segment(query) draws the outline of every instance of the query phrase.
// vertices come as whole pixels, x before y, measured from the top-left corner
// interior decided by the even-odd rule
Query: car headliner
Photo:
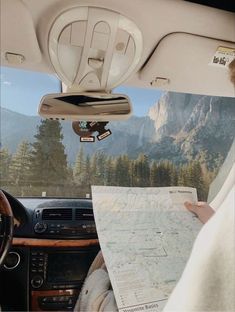
[[[142,56],[135,70],[125,82],[125,84],[140,87],[153,87],[172,91],[215,95],[234,96],[234,89],[228,78],[228,71],[208,65],[219,45],[235,49],[235,13],[218,9],[213,7],[234,11],[233,4],[231,7],[228,2],[208,1],[155,0],[137,0],[133,1],[119,0],[70,0],[66,1],[56,0],[42,0],[38,1],[30,0],[1,0],[1,65],[51,73],[55,73],[48,54],[48,35],[56,17],[66,10],[79,6],[94,6],[116,11],[134,21],[142,33],[144,42]],[[10,64],[6,59],[6,52],[16,53],[24,56],[24,61],[20,64]],[[169,82],[165,85],[151,84],[156,77],[163,77]],[[183,50],[187,56],[187,64],[179,67]],[[170,48],[172,52],[169,58],[164,57]],[[191,69],[185,72],[186,67]],[[205,5],[196,4],[200,2]],[[195,56],[196,49],[198,54]]]

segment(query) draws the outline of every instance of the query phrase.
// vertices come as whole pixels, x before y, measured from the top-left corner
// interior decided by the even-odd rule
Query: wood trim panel
[[[39,297],[62,296],[68,295],[72,296],[72,295],[77,297],[75,298],[78,298],[79,292],[77,289],[67,289],[65,290],[53,290],[35,291],[31,291],[31,311],[42,311],[39,306],[38,299]]]
[[[22,238],[14,237],[13,240],[12,245],[15,246],[19,246],[40,247],[85,247],[92,246],[100,244],[99,243],[98,239],[93,239],[73,240],[68,240],[46,239],[26,238]]]

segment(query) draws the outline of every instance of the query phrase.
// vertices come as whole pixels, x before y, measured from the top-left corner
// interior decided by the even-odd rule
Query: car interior
[[[135,138],[143,131],[150,131],[150,123],[146,122],[145,127],[141,130],[136,121],[133,139],[120,143],[124,133],[131,138],[129,122],[134,110],[134,104],[131,95],[123,93],[121,88],[150,93],[160,90],[166,94],[179,94],[192,94],[200,100],[211,97],[223,98],[223,102],[216,114],[225,121],[221,129],[226,145],[225,149],[219,136],[213,153],[217,155],[216,147],[222,156],[217,158],[209,168],[220,162],[221,170],[214,171],[207,178],[209,195],[201,197],[209,202],[222,202],[217,198],[232,167],[234,146],[235,88],[229,78],[228,64],[235,58],[235,5],[228,1],[138,0],[127,1],[122,0],[1,0],[1,88],[8,97],[15,83],[5,79],[6,72],[16,76],[20,73],[46,76],[45,89],[37,100],[38,114],[26,119],[17,114],[14,123],[10,123],[11,113],[4,104],[5,98],[1,96],[1,130],[0,221],[1,241],[0,254],[0,306],[3,311],[68,311],[74,309],[88,271],[100,248],[92,206],[92,196],[85,186],[87,177],[82,175],[78,159],[84,159],[87,165],[103,147],[113,156],[117,148],[120,156],[124,149],[133,148],[132,159],[138,156],[136,146],[145,148],[150,158],[154,151],[151,139],[146,146]],[[55,161],[49,165],[56,173],[57,185],[39,166],[48,159],[35,152],[40,141],[46,149],[46,139],[40,137],[43,127],[47,127],[46,120],[59,125],[65,123],[68,130],[66,153],[76,147],[77,163],[73,152],[68,169],[68,180],[64,182],[63,167]],[[37,122],[38,132],[25,148],[33,148],[32,157],[37,157],[37,180],[24,181],[20,189],[15,172],[18,162],[14,149],[9,148],[8,142],[14,142],[15,146],[23,139],[20,122],[26,127]],[[26,87],[22,91],[21,109],[30,107],[30,97],[40,85],[35,76],[29,76]],[[15,162],[9,171],[13,178],[8,182],[4,168],[5,154],[7,145],[12,154],[9,161]],[[24,76],[19,74],[19,89],[24,83]],[[33,137],[32,128],[26,128],[27,135]],[[180,132],[180,136],[171,138],[178,142],[185,132]],[[111,183],[118,185],[115,179],[123,179],[116,174]],[[66,192],[61,191],[62,182],[67,184]],[[30,172],[25,163],[20,171]],[[78,182],[74,187],[69,181],[74,178]],[[194,140],[194,144],[200,151],[200,144]],[[133,186],[149,186],[136,182]],[[57,87],[50,87],[53,78]],[[212,102],[208,100],[208,106],[213,110]],[[124,162],[126,157],[121,155],[119,160]],[[43,186],[39,185],[39,178],[44,182]],[[71,169],[74,162],[78,169]],[[99,167],[92,166],[93,173]],[[83,143],[87,152],[84,157]],[[94,133],[98,132],[96,144]],[[12,100],[17,104],[19,97]],[[175,114],[170,121],[174,124]],[[111,165],[113,158],[107,158]],[[125,180],[123,186],[130,186]],[[188,146],[185,138],[184,149]],[[211,158],[207,158],[208,163],[212,162]],[[161,122],[165,115],[156,122]],[[182,109],[187,111],[187,105]],[[92,180],[94,185],[98,180]],[[52,132],[54,128],[47,128]]]

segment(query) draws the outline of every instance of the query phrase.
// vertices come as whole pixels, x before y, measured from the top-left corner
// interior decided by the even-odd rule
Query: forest
[[[197,188],[199,200],[206,200],[209,186],[216,173],[217,169],[215,167],[211,172],[207,167],[202,157],[188,162],[177,165],[170,161],[159,161],[156,159],[149,159],[147,153],[142,152],[136,159],[132,159],[127,155],[123,154],[115,157],[107,155],[101,150],[96,151],[92,156],[86,155],[82,143],[79,150],[74,164],[68,164],[67,157],[62,140],[63,139],[62,128],[59,121],[42,120],[34,137],[34,142],[30,143],[24,140],[20,142],[15,153],[11,154],[5,147],[1,148],[1,161],[0,174],[1,188],[5,189],[16,196],[35,196],[62,197],[89,197],[91,193],[91,185],[127,186],[138,187],[188,186]]]

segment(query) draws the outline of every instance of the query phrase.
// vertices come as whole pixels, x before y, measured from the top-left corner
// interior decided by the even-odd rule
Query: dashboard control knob
[[[39,288],[41,287],[43,283],[43,279],[42,277],[38,275],[39,276],[34,276],[31,280],[31,284],[33,288]]]
[[[9,252],[7,256],[6,257],[4,264],[4,268],[10,270],[14,269],[15,268],[19,265],[20,261],[20,255],[16,252]]]
[[[43,233],[45,232],[47,228],[47,224],[42,222],[39,222],[35,224],[34,229],[35,232],[41,234],[39,233]]]

